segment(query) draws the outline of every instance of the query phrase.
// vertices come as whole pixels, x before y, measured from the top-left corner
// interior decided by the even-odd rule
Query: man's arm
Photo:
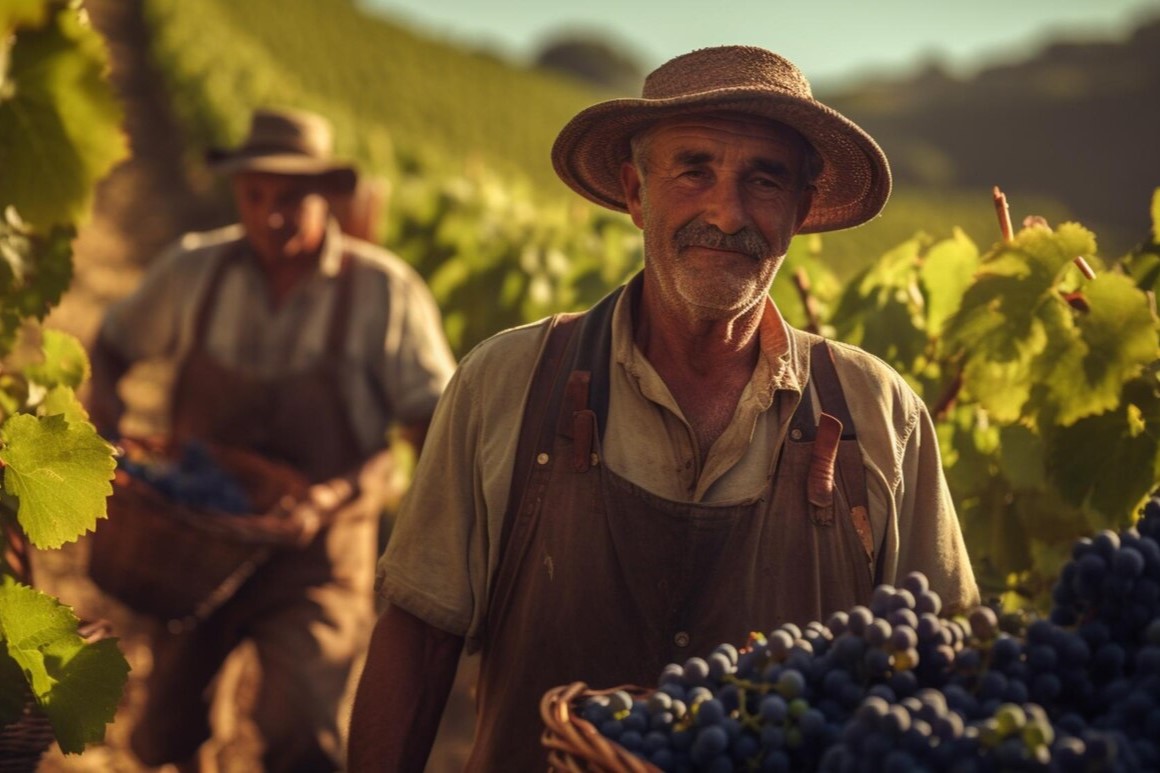
[[[421,773],[426,765],[457,670],[464,639],[434,627],[396,606],[389,604],[377,622],[357,689],[350,724],[348,768],[353,773],[368,771],[396,771],[400,773]]]
[[[125,409],[125,405],[118,392],[118,385],[132,364],[108,343],[103,336],[98,335],[90,353],[91,369],[87,407],[90,419],[99,432],[106,437],[114,437],[118,435],[119,424]]]

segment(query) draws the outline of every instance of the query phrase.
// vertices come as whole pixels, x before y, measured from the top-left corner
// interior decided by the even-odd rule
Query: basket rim
[[[118,469],[114,478],[114,492],[110,499],[111,504],[119,494],[139,497],[161,517],[172,518],[193,529],[228,537],[239,542],[262,546],[288,546],[294,544],[294,536],[285,529],[279,528],[285,522],[291,506],[290,502],[280,503],[272,509],[262,513],[244,514],[229,513],[211,508],[197,508],[171,500],[146,481]]]
[[[602,734],[597,728],[572,710],[573,704],[592,696],[609,694],[624,690],[635,696],[648,695],[652,690],[634,685],[625,685],[599,690],[589,690],[585,682],[578,681],[548,689],[541,699],[540,712],[546,728],[541,735],[541,743],[549,752],[550,759],[555,755],[564,755],[566,763],[579,759],[590,764],[585,767],[569,766],[568,769],[598,771],[602,773],[661,773],[660,769]]]

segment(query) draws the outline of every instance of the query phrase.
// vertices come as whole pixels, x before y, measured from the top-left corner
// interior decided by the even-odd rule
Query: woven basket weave
[[[649,691],[642,688],[629,686],[591,692],[583,682],[576,682],[548,690],[541,700],[540,713],[546,727],[541,736],[541,743],[548,751],[549,771],[573,773],[661,773],[657,767],[628,751],[599,732],[594,726],[579,715],[579,709],[588,697],[625,690],[635,697],[647,695]]]
[[[40,759],[55,739],[54,733],[48,718],[40,711],[30,690],[26,690],[22,714],[18,720],[0,728],[0,773],[33,773],[36,769]]]
[[[40,709],[30,689],[26,686],[22,715],[18,720],[0,728],[0,773],[33,773],[37,770],[41,757],[55,741],[55,734],[48,718]],[[82,621],[77,631],[89,644],[107,638],[111,629],[106,620],[94,621]]]
[[[173,631],[189,630],[228,600],[253,572],[290,539],[284,528],[285,503],[305,495],[307,480],[291,468],[238,449],[210,447],[216,462],[242,485],[257,512],[248,516],[195,508],[170,501],[148,483],[118,470],[114,482],[114,493],[108,502],[108,519],[99,523],[91,542],[88,574],[99,588],[137,612],[163,619]]]

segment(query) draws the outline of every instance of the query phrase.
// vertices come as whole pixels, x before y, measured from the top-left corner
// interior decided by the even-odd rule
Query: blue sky
[[[930,59],[938,59],[953,72],[968,74],[982,64],[1019,60],[1035,53],[1044,41],[1057,33],[1073,39],[1110,41],[1124,37],[1138,22],[1160,18],[1160,0],[970,0],[964,3],[935,0],[862,0],[858,1],[804,0],[793,3],[778,0],[596,0],[562,3],[549,0],[358,0],[363,6],[375,9],[430,35],[493,50],[518,62],[529,60],[547,37],[571,30],[594,30],[634,52],[647,71],[674,55],[705,46],[740,43],[764,46],[787,56],[802,68],[816,88],[842,84],[864,75],[900,73]]]

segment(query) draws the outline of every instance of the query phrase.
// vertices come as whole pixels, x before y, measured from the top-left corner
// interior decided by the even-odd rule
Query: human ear
[[[796,217],[795,228],[795,233],[800,229],[811,211],[813,198],[817,188],[811,185],[802,189],[799,195]]]
[[[620,177],[628,211],[635,225],[639,228],[643,228],[643,222],[641,200],[641,188],[642,182],[640,172],[631,160],[622,161]]]

